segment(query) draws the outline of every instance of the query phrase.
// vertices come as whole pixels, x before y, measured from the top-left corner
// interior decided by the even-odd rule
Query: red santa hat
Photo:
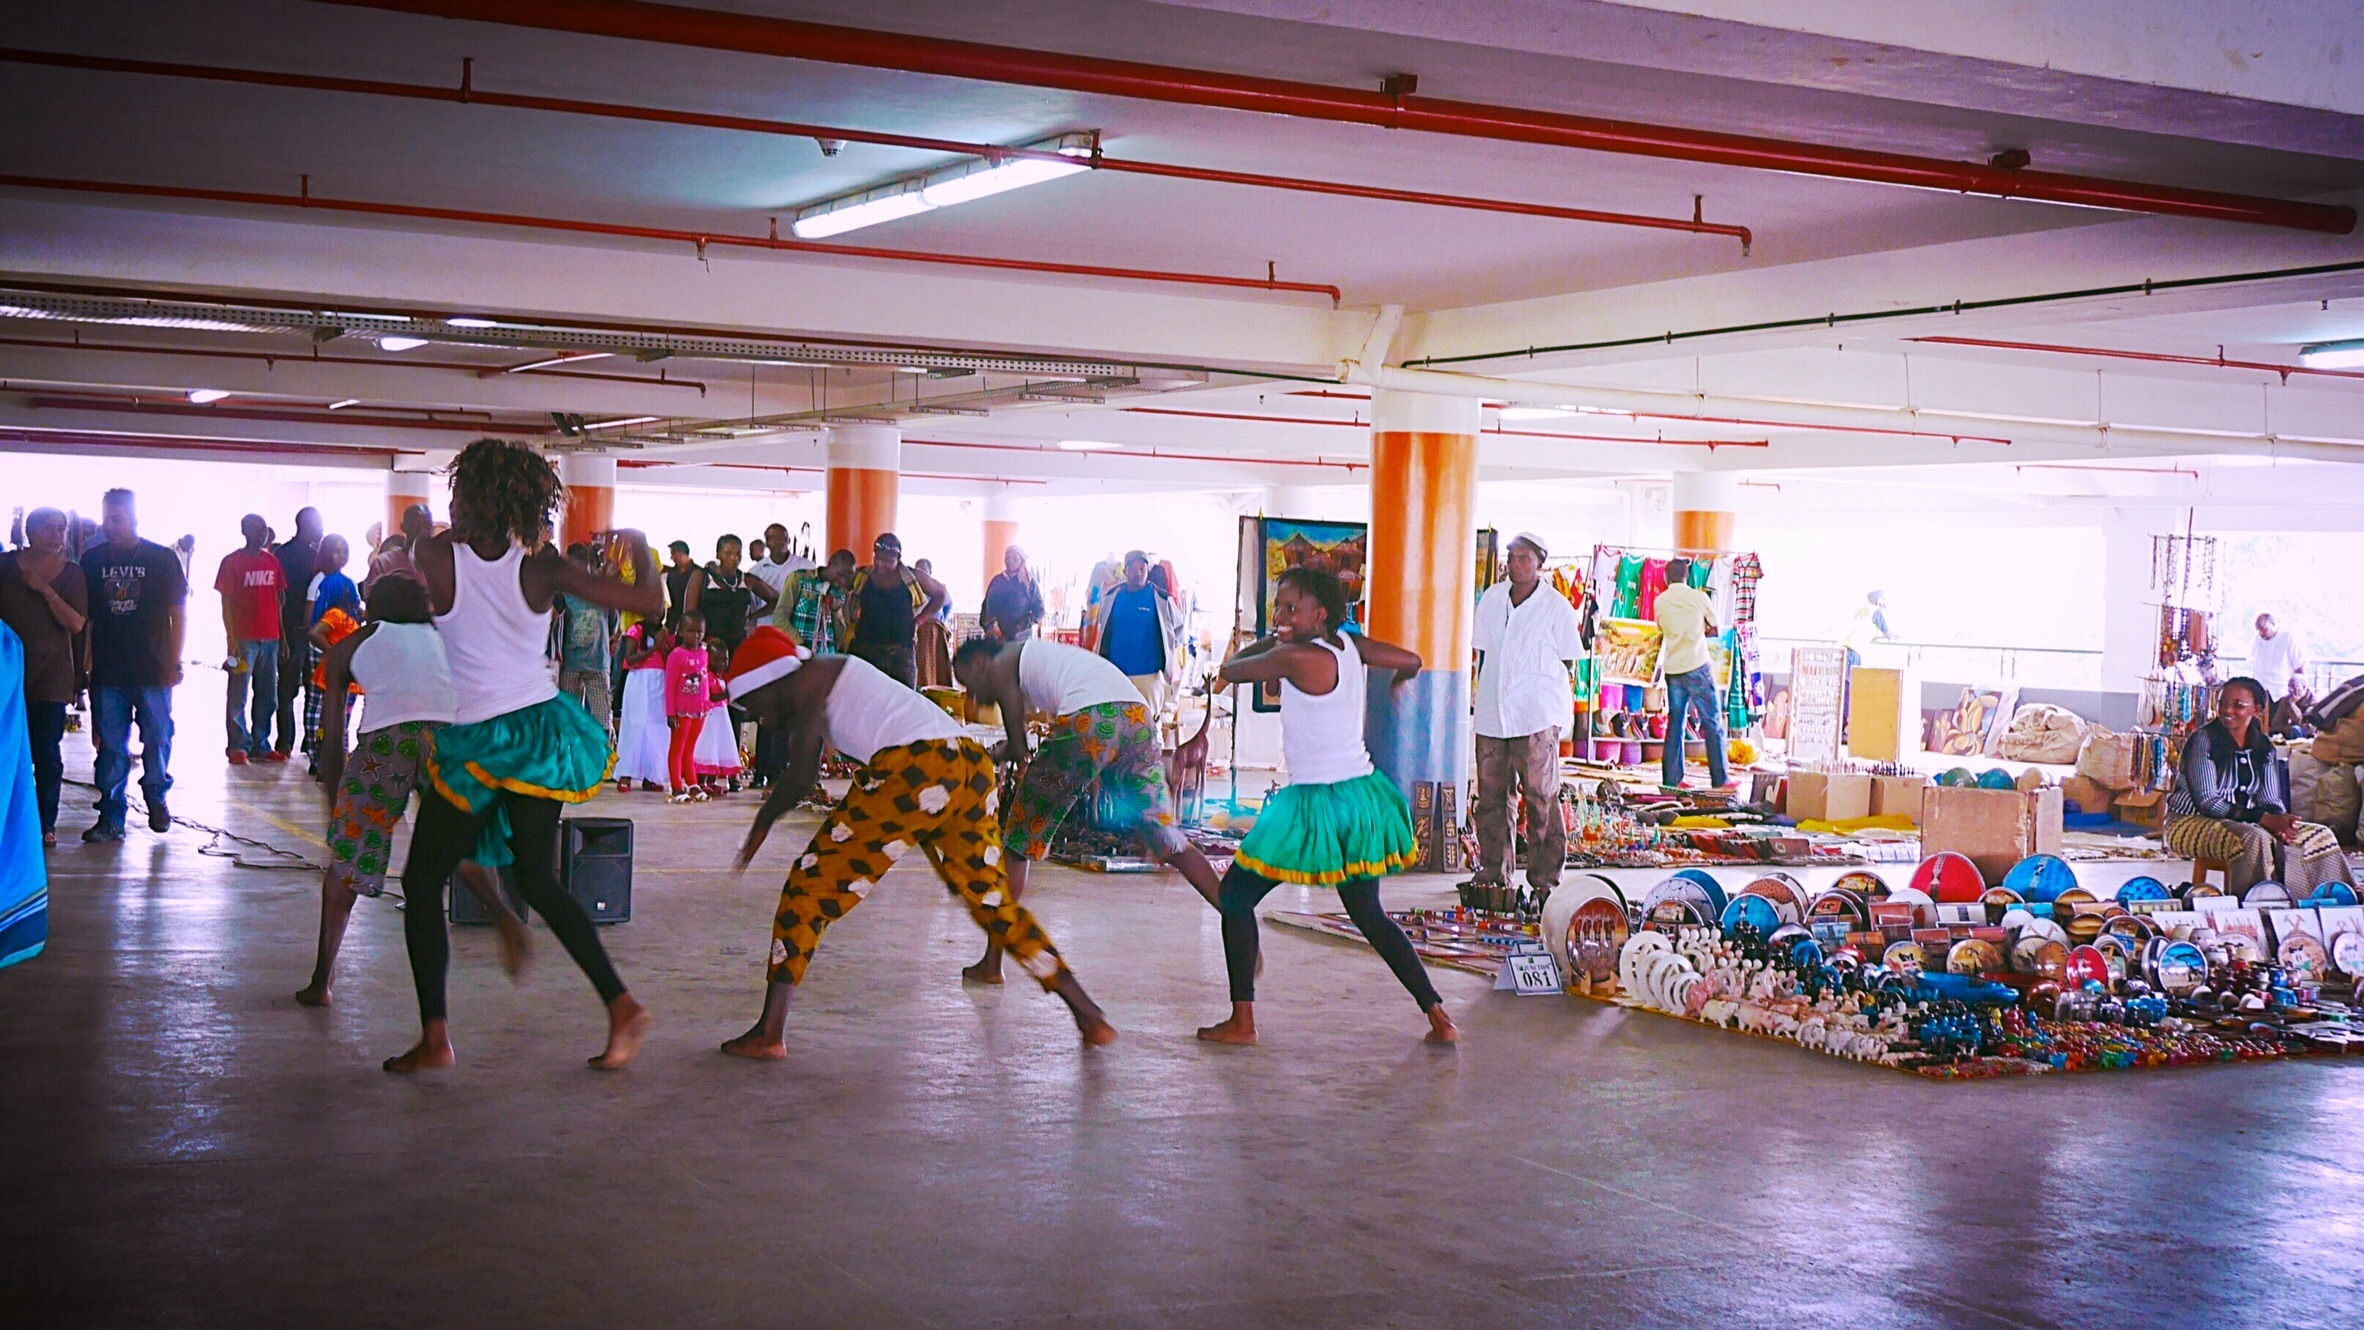
[[[751,630],[733,655],[727,676],[729,696],[734,701],[792,673],[811,657],[811,651],[797,644],[788,633],[768,624]]]

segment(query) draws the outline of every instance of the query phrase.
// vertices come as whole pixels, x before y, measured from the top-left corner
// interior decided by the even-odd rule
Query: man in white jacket
[[[1579,621],[1572,604],[1541,581],[1547,551],[1539,537],[1522,532],[1511,540],[1506,557],[1507,577],[1484,592],[1476,612],[1472,643],[1479,656],[1475,717],[1478,792],[1473,812],[1480,842],[1475,883],[1506,886],[1514,839],[1509,803],[1514,786],[1521,796],[1528,842],[1527,882],[1538,891],[1547,891],[1559,882],[1565,853],[1565,827],[1560,808],[1560,742],[1573,728],[1572,664],[1583,655]]]

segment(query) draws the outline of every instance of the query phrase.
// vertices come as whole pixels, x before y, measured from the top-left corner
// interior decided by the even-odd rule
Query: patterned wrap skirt
[[[345,765],[342,781],[334,793],[327,838],[331,856],[326,880],[359,896],[379,897],[392,862],[394,832],[435,748],[438,722],[410,721],[361,733]],[[507,814],[497,811],[484,825],[471,860],[494,869],[512,862]]]
[[[1249,871],[1273,881],[1332,887],[1344,881],[1383,877],[1417,862],[1417,847],[1409,808],[1399,789],[1384,775],[1374,772],[1350,780],[1328,784],[1292,784],[1271,792],[1234,861]]]
[[[1040,860],[1046,856],[1059,825],[1096,782],[1103,806],[1110,810],[1108,830],[1132,831],[1161,859],[1183,850],[1188,842],[1177,829],[1174,805],[1165,777],[1164,758],[1145,705],[1105,702],[1058,716],[1052,723],[1052,732],[1031,758],[1004,820],[1004,843],[1009,852]]]

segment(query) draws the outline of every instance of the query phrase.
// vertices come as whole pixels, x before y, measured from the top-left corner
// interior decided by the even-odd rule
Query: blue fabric
[[[136,718],[142,738],[143,793],[150,801],[161,797],[171,789],[169,766],[173,729],[171,709],[172,689],[162,686],[134,688],[101,687],[91,689],[93,722],[100,740],[94,775],[100,790],[100,821],[119,828],[124,824],[127,805],[125,791],[131,765],[128,736]]]
[[[1662,782],[1668,786],[1680,786],[1684,775],[1684,738],[1690,713],[1696,711],[1702,736],[1705,741],[1712,785],[1726,784],[1725,744],[1719,693],[1711,664],[1688,672],[1666,676],[1668,699],[1668,726],[1662,758]]]
[[[10,627],[0,622],[0,968],[34,957],[45,947],[47,936],[46,867],[36,800],[31,743],[23,681],[23,644]]]
[[[310,622],[316,625],[331,608],[343,608],[349,616],[358,621],[362,619],[363,613],[358,587],[351,578],[340,571],[322,573],[322,582],[312,607]]]
[[[1105,629],[1103,654],[1127,676],[1161,673],[1165,664],[1162,632],[1155,588],[1146,585],[1138,590],[1119,588],[1113,595]]]
[[[226,718],[228,752],[244,751],[257,759],[270,750],[272,727],[277,697],[278,656],[281,643],[277,638],[241,643],[237,657],[246,669],[227,675]],[[251,729],[247,716],[251,692]]]

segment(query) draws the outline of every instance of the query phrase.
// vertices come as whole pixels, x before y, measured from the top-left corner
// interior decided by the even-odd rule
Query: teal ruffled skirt
[[[573,697],[562,695],[479,723],[445,725],[436,735],[428,770],[433,788],[455,806],[481,816],[502,791],[572,803],[586,801],[603,788],[616,758],[603,728]]]
[[[1387,876],[1417,862],[1417,847],[1407,802],[1391,780],[1375,772],[1340,783],[1286,785],[1267,796],[1262,811],[1241,844],[1236,861],[1250,871],[1274,881],[1332,887],[1347,880]]]

